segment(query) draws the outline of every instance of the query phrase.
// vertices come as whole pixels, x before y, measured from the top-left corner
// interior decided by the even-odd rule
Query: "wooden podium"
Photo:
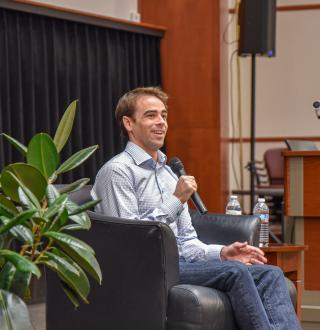
[[[320,151],[283,151],[284,161],[284,215],[288,217],[293,217],[295,229],[295,239],[293,243],[307,245],[308,249],[304,254],[304,290],[316,291],[320,289],[320,196]]]

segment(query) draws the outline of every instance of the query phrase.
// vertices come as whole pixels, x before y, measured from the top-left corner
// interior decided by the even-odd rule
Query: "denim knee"
[[[271,271],[277,273],[283,273],[280,267],[272,265],[264,264],[257,264],[249,266],[251,268],[258,271]]]
[[[265,286],[267,282],[269,284],[277,282],[278,283],[284,283],[284,275],[282,270],[278,266],[268,265],[252,265],[249,270],[257,286],[257,288],[261,288],[261,286]]]
[[[255,265],[254,267],[262,272],[271,273],[276,277],[281,277],[283,276],[283,272],[281,268],[277,266],[264,264],[265,265]]]
[[[229,261],[225,262],[228,263],[229,263],[229,269],[225,270],[226,273],[228,273],[229,283],[229,285],[233,285],[239,281],[243,281],[247,278],[251,276],[248,270],[248,266],[239,262]]]

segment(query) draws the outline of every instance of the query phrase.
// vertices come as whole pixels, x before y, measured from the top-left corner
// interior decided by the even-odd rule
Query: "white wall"
[[[320,10],[307,10],[303,11],[277,11],[276,43],[276,57],[272,58],[257,57],[256,68],[256,137],[305,136],[320,136],[320,122],[316,117],[312,107],[313,100],[320,99],[320,45],[319,41],[320,31]],[[243,137],[250,137],[250,110],[251,58],[240,58],[242,111]],[[262,159],[265,150],[272,147],[284,147],[284,143],[256,143],[256,159]],[[302,0],[278,0],[279,5],[320,4],[320,1]],[[249,162],[249,145],[247,142],[244,146],[244,163]],[[236,188],[234,174],[230,171],[231,190]],[[235,87],[233,91],[234,104],[233,113],[237,113],[236,101],[237,95]],[[249,173],[244,169],[245,181],[245,188],[249,188]],[[235,40],[234,28],[230,27],[228,36],[229,40]],[[230,54],[238,45],[233,43],[230,47]],[[236,74],[235,60],[233,66],[234,79]],[[240,166],[237,166],[237,176],[240,172]],[[239,152],[239,145],[235,145],[236,149]]]
[[[138,5],[137,0],[36,0],[39,2],[56,6],[59,6],[70,9],[74,9],[86,12],[91,13],[107,16],[128,20],[132,18],[133,14],[137,13]]]

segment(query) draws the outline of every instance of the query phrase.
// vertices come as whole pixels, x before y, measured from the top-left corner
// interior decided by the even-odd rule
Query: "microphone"
[[[182,162],[181,161],[181,160],[176,157],[174,157],[170,159],[167,164],[178,177],[182,176],[183,175],[187,175]],[[204,214],[208,212],[198,193],[196,192],[194,192],[191,196],[191,198],[194,204],[198,211],[202,214]]]
[[[320,119],[320,101],[314,101],[313,103],[313,107],[316,113],[318,119]]]
[[[318,109],[320,106],[320,102],[318,101],[314,101],[313,104],[314,109]]]

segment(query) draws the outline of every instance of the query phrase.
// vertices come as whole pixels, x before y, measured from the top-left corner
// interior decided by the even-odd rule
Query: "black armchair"
[[[64,294],[55,275],[47,273],[47,330],[89,330],[109,329],[114,330],[156,330],[160,329],[177,330],[230,330],[237,329],[230,304],[226,295],[218,290],[192,285],[178,285],[179,276],[178,253],[175,238],[170,228],[165,224],[148,221],[138,221],[115,218],[89,212],[92,223],[92,229],[87,232],[79,232],[79,237],[92,246],[96,252],[97,258],[101,266],[103,275],[103,283],[101,287],[93,281],[89,298],[90,305],[82,305],[76,311]],[[208,243],[214,241],[220,244],[227,244],[237,240],[246,240],[251,244],[256,244],[259,230],[259,219],[253,216],[200,215],[196,212],[192,212],[193,223],[201,240]],[[73,199],[81,203],[88,199],[89,186],[85,189],[72,195]],[[288,281],[293,297],[295,296],[294,287],[292,283]]]

